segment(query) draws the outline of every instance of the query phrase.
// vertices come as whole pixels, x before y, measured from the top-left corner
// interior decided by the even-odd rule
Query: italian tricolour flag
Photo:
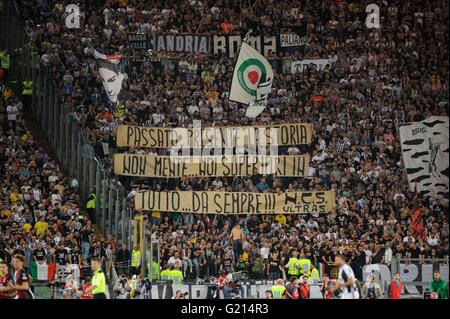
[[[46,281],[51,281],[55,279],[56,269],[56,264],[48,264],[45,262],[39,262],[33,261],[30,265],[29,269],[33,279],[35,280]]]

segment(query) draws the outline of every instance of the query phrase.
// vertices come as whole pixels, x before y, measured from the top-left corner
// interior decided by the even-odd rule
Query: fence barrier
[[[33,80],[32,114],[49,143],[65,173],[77,180],[81,200],[83,206],[92,190],[96,195],[96,223],[104,236],[112,235],[117,241],[131,245],[130,236],[130,231],[132,227],[131,211],[127,206],[126,200],[127,194],[125,189],[109,172],[102,161],[96,157],[88,135],[85,129],[78,124],[60,88],[52,77],[50,67],[39,61],[36,48],[28,30],[21,19],[16,1],[2,1],[0,8],[0,48],[10,53],[11,57],[11,65],[8,72],[11,76],[10,84],[17,92],[21,92],[21,83],[26,80]]]

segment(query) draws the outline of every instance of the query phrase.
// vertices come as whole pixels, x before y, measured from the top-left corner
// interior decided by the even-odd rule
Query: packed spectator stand
[[[346,255],[358,279],[362,281],[362,266],[372,263],[390,264],[393,258],[448,259],[448,204],[420,199],[427,238],[420,238],[411,231],[411,213],[414,195],[409,189],[402,161],[398,130],[400,123],[422,120],[432,115],[448,116],[448,1],[380,1],[382,30],[368,29],[364,26],[366,1],[299,1],[89,1],[81,2],[82,29],[64,28],[64,1],[18,1],[21,14],[42,64],[48,67],[59,88],[60,106],[71,111],[78,123],[89,135],[96,156],[112,169],[112,154],[122,151],[116,147],[115,136],[118,124],[170,127],[189,127],[193,120],[201,120],[204,126],[239,126],[296,122],[314,123],[315,136],[312,144],[279,149],[282,154],[310,153],[312,159],[309,170],[311,177],[297,178],[262,176],[222,178],[147,179],[116,176],[131,194],[138,189],[181,190],[252,191],[256,192],[337,190],[337,206],[335,211],[325,215],[279,215],[226,216],[152,212],[134,212],[148,216],[151,239],[160,241],[161,269],[180,264],[185,280],[196,281],[226,272],[247,271],[252,279],[276,279],[284,277],[285,266],[295,250],[315,265],[322,264],[324,273],[330,273],[335,256],[340,252]],[[48,263],[85,265],[92,256],[103,257],[106,273],[117,259],[119,248],[113,238],[101,239],[94,233],[90,220],[79,212],[84,205],[77,198],[77,182],[63,174],[56,163],[38,145],[24,124],[21,100],[14,96],[1,100],[0,163],[2,191],[0,195],[0,258],[8,261],[14,253],[23,252],[28,264],[43,257]],[[276,34],[307,26],[308,44],[303,51],[294,49],[281,53],[272,52],[267,56],[276,74],[267,109],[256,119],[246,119],[244,107],[227,99],[234,60],[225,55],[152,52],[142,49],[130,49],[127,44],[127,33],[220,34],[244,34],[251,28],[255,34]],[[91,46],[106,54],[120,53],[128,63],[125,84],[130,96],[122,114],[113,111],[102,86],[91,51]],[[337,57],[336,62],[322,71],[310,69],[294,74],[290,72],[293,60],[325,58]],[[130,149],[134,153],[168,155],[164,149]],[[131,276],[130,269],[126,267],[118,271]],[[122,253],[119,262],[128,262]]]

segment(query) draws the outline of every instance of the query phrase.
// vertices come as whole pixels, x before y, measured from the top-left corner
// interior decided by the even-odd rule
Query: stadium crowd
[[[115,245],[111,238],[106,241],[96,237],[90,220],[80,213],[80,198],[77,194],[78,182],[64,175],[55,160],[49,157],[27,128],[24,118],[23,105],[19,98],[20,94],[8,89],[0,100],[0,170],[1,174],[0,215],[0,259],[9,263],[14,255],[19,253],[25,257],[26,264],[30,265],[32,261],[44,261],[48,263],[57,263],[62,266],[69,264],[81,265],[83,260],[87,262],[89,258],[93,256],[100,257],[100,248]]]
[[[328,274],[338,252],[346,255],[358,279],[362,279],[362,266],[371,263],[391,264],[392,258],[448,259],[449,244],[448,205],[420,198],[426,237],[416,235],[410,227],[414,193],[409,190],[401,155],[398,132],[400,123],[422,120],[432,115],[448,115],[448,7],[445,1],[379,1],[382,29],[367,29],[365,25],[365,6],[373,1],[323,1],[319,7],[315,1],[131,1],[87,1],[81,3],[82,29],[66,29],[65,24],[64,1],[33,1],[21,0],[20,11],[40,58],[60,86],[60,105],[70,110],[79,123],[90,135],[97,156],[111,165],[111,154],[124,151],[165,155],[162,149],[116,149],[115,140],[117,124],[177,127],[186,127],[199,118],[203,126],[271,124],[301,122],[313,123],[315,134],[312,144],[279,149],[284,154],[311,153],[310,178],[274,178],[270,175],[228,178],[184,178],[171,180],[116,177],[131,193],[139,189],[215,190],[268,192],[290,190],[337,190],[336,210],[326,215],[223,216],[152,212],[148,216],[152,238],[161,242],[161,267],[181,266],[185,278],[196,279],[217,275],[222,272],[248,271],[253,279],[280,279],[291,256],[296,253],[311,260],[313,265],[323,264]],[[100,254],[112,262],[119,250],[112,238],[102,241],[94,235],[89,220],[81,219],[76,196],[76,182],[63,175],[54,161],[40,149],[23,123],[20,101],[12,97],[1,103],[0,162],[2,191],[0,195],[0,258],[6,259],[21,249],[29,262],[35,257],[67,263],[67,257],[80,263]],[[306,48],[268,56],[276,74],[267,109],[256,119],[245,118],[245,107],[227,99],[234,60],[224,56],[153,52],[150,65],[131,65],[124,85],[130,94],[122,114],[115,113],[108,101],[90,51],[91,46],[106,54],[121,53],[124,59],[142,59],[150,54],[145,50],[127,49],[126,33],[135,31],[171,33],[245,34],[250,28],[256,33],[274,34],[294,29],[307,25],[308,43]],[[312,68],[290,75],[291,62],[301,58],[326,58],[330,56],[338,57],[333,65],[320,72]]]

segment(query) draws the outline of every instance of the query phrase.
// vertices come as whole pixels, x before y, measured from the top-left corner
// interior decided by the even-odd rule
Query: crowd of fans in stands
[[[320,6],[314,1],[125,1],[87,1],[82,4],[82,29],[64,28],[64,1],[21,1],[21,13],[42,62],[60,85],[61,106],[69,109],[82,127],[89,133],[97,156],[110,164],[112,154],[116,151],[115,136],[117,124],[178,127],[191,125],[193,120],[200,119],[203,126],[246,125],[297,122],[313,122],[315,134],[312,144],[279,150],[285,153],[311,153],[310,178],[274,178],[270,176],[258,176],[227,178],[184,178],[172,180],[117,177],[131,191],[144,188],[153,189],[252,191],[299,190],[337,190],[336,211],[320,216],[277,215],[239,217],[152,212],[148,215],[153,239],[161,242],[162,266],[172,265],[179,259],[186,277],[198,279],[229,271],[248,270],[252,278],[278,278],[293,251],[298,251],[314,263],[332,264],[339,251],[347,256],[359,279],[362,275],[362,266],[369,263],[389,263],[397,256],[404,258],[448,258],[449,242],[448,205],[424,199],[420,201],[427,238],[420,238],[411,231],[412,194],[409,189],[402,161],[398,130],[400,123],[422,120],[432,115],[448,115],[448,5],[442,1],[379,1],[382,29],[367,29],[364,23],[368,1],[323,1]],[[60,172],[56,163],[40,149],[24,125],[18,99],[11,98],[1,103],[0,162],[2,191],[0,195],[0,248],[9,255],[15,250],[22,249],[30,262],[33,252],[44,249],[46,258],[60,259],[63,249],[78,262],[100,253],[100,247],[115,251],[114,242],[99,242],[93,233],[89,221],[81,220],[76,202],[76,186]],[[306,24],[309,42],[302,53],[298,50],[268,57],[276,73],[267,109],[256,119],[245,118],[245,106],[227,100],[234,60],[224,56],[154,52],[151,67],[132,68],[124,84],[130,93],[123,116],[114,116],[98,75],[90,46],[106,54],[121,53],[125,59],[147,57],[147,50],[127,49],[126,33],[130,32],[244,34],[251,28],[257,34],[275,34],[295,29]],[[322,58],[337,55],[337,62],[322,72],[311,69],[290,75],[291,62],[300,58]],[[165,155],[164,150],[155,149],[125,151]]]

